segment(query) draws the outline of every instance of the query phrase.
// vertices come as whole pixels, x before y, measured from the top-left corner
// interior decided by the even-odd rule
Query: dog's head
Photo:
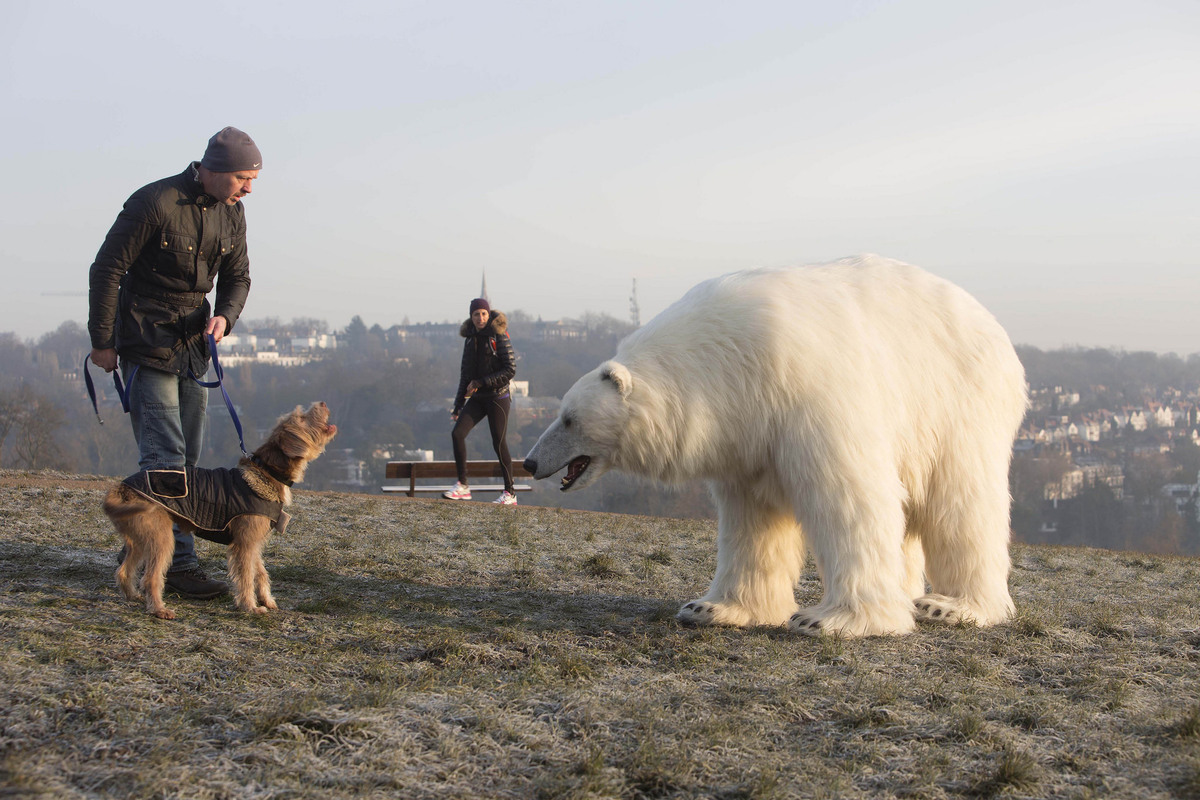
[[[254,459],[264,465],[275,478],[290,484],[301,480],[308,464],[322,453],[337,433],[336,425],[329,424],[329,407],[323,402],[315,402],[306,411],[299,406],[279,419],[267,439],[253,454]]]

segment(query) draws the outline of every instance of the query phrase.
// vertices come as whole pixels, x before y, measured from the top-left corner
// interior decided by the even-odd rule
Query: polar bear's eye
[[[567,428],[571,427],[573,423],[572,417],[568,416],[563,416],[563,426]]]

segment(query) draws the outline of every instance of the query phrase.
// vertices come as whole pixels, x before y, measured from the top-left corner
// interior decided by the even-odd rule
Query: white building
[[[336,349],[337,343],[335,335],[329,334],[323,334],[314,336],[300,337],[295,337],[291,339],[291,347],[294,352],[307,352],[320,349],[323,350],[329,350]]]

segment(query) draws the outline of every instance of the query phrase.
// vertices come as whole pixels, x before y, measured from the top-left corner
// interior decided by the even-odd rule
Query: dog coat
[[[174,469],[144,470],[125,478],[123,483],[140,495],[190,522],[211,541],[228,544],[232,541],[232,535],[226,532],[233,520],[242,515],[266,516],[280,533],[284,532],[290,516],[284,511],[282,502],[265,499],[250,489],[240,469],[184,467]]]

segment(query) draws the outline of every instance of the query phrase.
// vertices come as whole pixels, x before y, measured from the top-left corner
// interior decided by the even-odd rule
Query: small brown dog
[[[336,432],[336,426],[329,423],[329,410],[324,402],[316,402],[306,412],[300,407],[281,417],[265,442],[233,469],[181,468],[143,471],[129,477],[108,492],[103,509],[125,541],[128,553],[115,575],[119,587],[130,600],[145,600],[147,611],[161,619],[174,619],[176,615],[163,604],[164,579],[174,552],[173,522],[186,531],[198,531],[205,538],[228,544],[227,562],[238,608],[258,615],[277,608],[261,555],[273,527],[285,530],[288,518],[283,508],[291,503],[290,485],[302,479],[307,465],[321,454]],[[140,587],[136,583],[138,572],[144,569]]]

